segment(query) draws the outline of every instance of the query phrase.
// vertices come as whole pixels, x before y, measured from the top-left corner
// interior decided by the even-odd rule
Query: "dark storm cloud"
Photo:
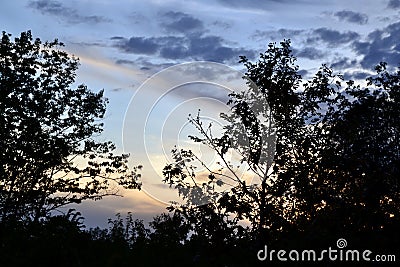
[[[167,32],[172,33],[186,33],[201,32],[204,30],[204,26],[202,21],[189,15],[185,13],[179,12],[170,11],[163,14],[163,17],[167,19],[167,21],[162,21],[161,25]]]
[[[201,60],[219,62],[237,61],[240,55],[244,55],[250,58],[254,58],[255,52],[244,48],[230,47],[225,44],[226,42],[223,38],[211,35],[207,36],[190,35],[181,37],[177,36],[153,37],[139,37],[123,38],[123,39],[112,37],[113,40],[117,41],[115,45],[117,47],[123,51],[129,53],[147,55],[159,56],[165,59],[182,60]]]
[[[82,15],[75,9],[70,8],[66,7],[61,3],[57,1],[51,0],[39,0],[37,1],[29,1],[28,7],[35,9],[41,12],[42,14],[55,16],[64,20],[69,23],[77,24],[78,23],[94,23],[109,22],[110,20],[104,17],[100,16],[91,15],[91,16]]]
[[[322,51],[313,47],[304,47],[304,48],[297,50],[298,49],[293,49],[293,54],[297,57],[305,58],[313,60],[322,58],[323,57],[327,54]]]
[[[339,31],[326,28],[317,28],[319,29],[312,30],[311,35],[307,40],[307,42],[311,44],[316,42],[317,41],[322,41],[326,43],[331,46],[335,46],[351,42],[360,37],[361,36],[357,33],[352,31],[343,32],[339,32]]]
[[[368,35],[367,40],[362,42],[358,41],[353,42],[352,46],[355,52],[359,55],[363,56],[361,63],[362,67],[369,69],[376,65],[383,60],[392,66],[398,66],[400,63],[400,45],[399,41],[400,31],[400,21],[389,25],[381,30],[376,30],[372,32]]]
[[[344,11],[341,11],[334,13],[334,16],[338,18],[339,20],[362,25],[367,23],[368,21],[368,16],[365,14],[347,10],[342,10]]]
[[[388,2],[388,6],[387,7],[389,8],[396,9],[400,8],[400,0],[391,0]]]

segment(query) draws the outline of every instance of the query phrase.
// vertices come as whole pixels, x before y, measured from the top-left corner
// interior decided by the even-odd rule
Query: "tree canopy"
[[[190,122],[199,130],[199,135],[191,138],[195,142],[200,142],[214,150],[220,164],[217,169],[208,168],[209,180],[201,184],[189,182],[196,179],[194,162],[202,159],[191,151],[173,149],[174,161],[164,168],[165,182],[177,188],[187,201],[187,205],[170,207],[177,210],[205,212],[203,208],[196,206],[191,199],[206,198],[215,213],[223,214],[227,223],[248,220],[259,241],[276,241],[290,233],[304,233],[316,237],[322,233],[334,236],[343,233],[375,233],[380,231],[390,233],[399,222],[400,210],[398,189],[400,154],[399,88],[400,71],[388,71],[386,63],[380,63],[376,68],[376,74],[367,79],[367,87],[362,87],[351,80],[346,81],[326,65],[322,65],[316,74],[309,80],[302,78],[290,47],[290,41],[284,41],[278,46],[272,42],[255,64],[242,56],[241,61],[247,69],[245,76],[250,80],[248,90],[231,94],[228,104],[232,107],[230,114],[221,114],[228,123],[220,137],[214,137],[211,125],[205,125],[198,117],[189,117]],[[234,151],[241,156],[240,161],[247,163],[248,170],[260,183],[250,184],[236,176],[227,151]],[[237,184],[223,194],[215,192],[213,184],[223,185],[227,180],[227,172],[230,180]]]
[[[137,168],[131,171],[127,165],[128,155],[117,155],[112,152],[115,148],[111,141],[99,142],[96,137],[103,131],[103,118],[108,100],[104,96],[104,91],[93,92],[83,84],[75,86],[74,83],[79,62],[77,58],[62,50],[63,44],[57,40],[43,43],[40,39],[33,39],[31,32],[26,31],[12,41],[11,36],[3,31],[0,46],[0,174],[0,220],[7,218],[37,220],[48,215],[52,211],[70,203],[78,203],[86,199],[99,199],[104,196],[118,193],[112,188],[116,183],[127,188],[139,188]]]

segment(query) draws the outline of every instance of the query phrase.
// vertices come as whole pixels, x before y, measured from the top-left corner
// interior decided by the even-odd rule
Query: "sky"
[[[89,0],[58,1],[54,0],[23,0],[19,1],[0,1],[0,20],[1,30],[16,36],[22,31],[31,30],[34,37],[49,41],[57,38],[64,43],[67,52],[81,58],[76,84],[84,83],[94,91],[104,89],[109,102],[105,120],[105,132],[100,138],[115,142],[119,153],[131,153],[131,166],[142,164],[144,189],[140,192],[120,190],[124,197],[113,197],[95,202],[86,202],[76,208],[82,212],[88,227],[99,225],[105,227],[108,219],[118,212],[125,214],[130,211],[137,217],[149,221],[155,215],[165,211],[169,199],[174,199],[175,193],[162,184],[162,167],[172,159],[169,152],[174,145],[190,147],[202,155],[203,159],[211,163],[215,160],[204,147],[188,144],[187,135],[193,131],[187,123],[187,115],[202,110],[202,118],[221,126],[219,112],[228,110],[226,104],[226,93],[245,87],[240,78],[244,67],[237,62],[241,54],[254,61],[267,47],[268,43],[290,39],[294,55],[298,58],[299,71],[305,79],[311,77],[322,64],[327,64],[347,79],[362,80],[373,73],[373,67],[381,61],[387,61],[391,67],[400,64],[400,0],[339,0],[335,1],[307,0],[268,0],[264,1],[248,0],[212,0],[195,1],[173,0],[137,0],[133,1]]]

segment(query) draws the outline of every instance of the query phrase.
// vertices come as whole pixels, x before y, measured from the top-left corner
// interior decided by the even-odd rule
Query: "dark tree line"
[[[43,43],[26,32],[12,41],[10,35],[3,32],[0,48],[0,150],[0,266],[49,265],[84,266],[254,266],[261,263],[257,260],[256,252],[267,245],[277,249],[315,249],[333,246],[338,238],[346,238],[353,249],[370,249],[377,253],[396,253],[400,247],[399,223],[400,109],[400,71],[381,62],[375,69],[376,74],[366,79],[366,87],[347,80],[324,64],[309,81],[302,78],[288,41],[270,45],[255,63],[242,56],[240,61],[247,68],[248,90],[230,94],[231,113],[221,115],[227,123],[219,137],[214,134],[212,126],[201,121],[200,115],[188,117],[200,133],[191,140],[209,146],[219,157],[219,167],[215,169],[202,163],[200,158],[191,151],[173,149],[174,161],[164,167],[164,182],[177,189],[186,201],[185,205],[171,204],[167,213],[156,216],[148,226],[142,221],[133,219],[132,215],[110,219],[108,229],[84,229],[82,215],[74,210],[62,215],[51,215],[52,211],[69,204],[116,194],[111,185],[117,184],[133,189],[140,188],[138,168],[130,170],[127,165],[127,155],[113,155],[114,144],[107,142],[98,142],[95,137],[103,131],[101,122],[107,103],[102,91],[93,94],[84,84],[72,89],[79,60],[59,49],[64,45],[57,41]],[[249,183],[242,179],[229,156],[234,151],[258,183]],[[208,181],[194,183],[199,162],[207,169]],[[217,190],[228,184],[232,186],[226,191]]]

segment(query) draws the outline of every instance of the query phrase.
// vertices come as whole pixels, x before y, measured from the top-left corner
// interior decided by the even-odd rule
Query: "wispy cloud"
[[[357,33],[352,31],[341,32],[337,30],[328,29],[328,28],[323,27],[316,29],[312,30],[311,35],[312,36],[307,39],[307,42],[311,44],[320,41],[324,42],[330,46],[335,46],[348,43],[355,40],[359,38],[361,36]]]
[[[220,3],[229,7],[237,8],[252,9],[271,9],[274,5],[279,4],[293,4],[293,1],[289,0],[267,0],[263,1],[255,0],[219,0]],[[296,1],[299,2],[304,2],[302,1]]]
[[[39,0],[37,1],[31,1],[28,3],[28,7],[35,9],[41,12],[42,14],[55,16],[67,22],[72,24],[87,23],[97,23],[110,22],[111,20],[102,16],[92,15],[83,15],[79,13],[77,9],[70,8],[65,6],[60,2],[53,0]]]
[[[357,12],[347,10],[343,10],[341,11],[335,12],[333,15],[339,19],[339,20],[348,22],[362,25],[367,23],[368,21],[368,16],[365,14]]]
[[[357,64],[357,60],[348,58],[349,57],[341,57],[343,58],[336,59],[331,65],[332,68],[337,69],[345,69],[353,67]]]
[[[166,20],[161,23],[162,28],[169,33],[182,33],[186,34],[195,33],[202,33],[204,30],[204,25],[202,21],[188,14],[180,12],[170,11],[163,14],[162,17]]]
[[[256,30],[252,36],[250,37],[253,39],[258,41],[263,40],[263,41],[268,40],[274,40],[291,39],[297,36],[303,35],[308,31],[304,30],[290,29],[280,28],[282,29],[274,30],[268,30],[264,31]]]
[[[293,54],[297,57],[305,58],[313,60],[322,58],[327,54],[326,52],[313,47],[306,47],[299,49],[295,49],[293,50]]]

